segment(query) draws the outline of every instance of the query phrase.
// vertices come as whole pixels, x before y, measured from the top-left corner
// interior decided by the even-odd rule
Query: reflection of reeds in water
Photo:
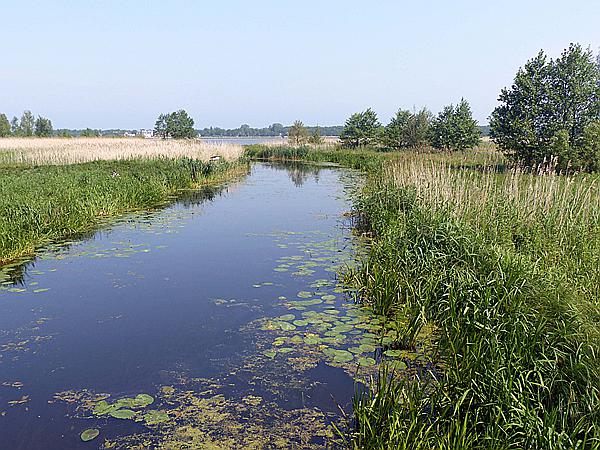
[[[122,138],[4,138],[0,141],[0,163],[11,164],[59,165],[81,163],[99,160],[121,160],[135,158],[168,158],[187,157],[207,161],[211,156],[218,155],[227,160],[236,160],[244,153],[241,145],[225,143],[206,143],[199,140],[171,140]]]

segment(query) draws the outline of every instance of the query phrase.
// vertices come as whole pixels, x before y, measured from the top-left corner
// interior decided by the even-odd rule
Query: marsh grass
[[[108,219],[128,211],[151,208],[163,205],[181,190],[219,182],[247,172],[247,164],[224,162],[205,162],[194,159],[181,158],[141,158],[116,161],[97,161],[81,164],[32,166],[28,165],[0,166],[0,264],[24,255],[32,255],[37,247],[54,240],[75,236],[91,231]]]
[[[355,448],[534,449],[598,448],[600,374],[597,357],[599,349],[598,314],[600,271],[600,194],[597,177],[565,177],[553,174],[534,175],[515,170],[498,174],[493,166],[485,170],[462,169],[447,163],[414,157],[396,161],[370,181],[356,205],[362,216],[361,227],[376,236],[367,262],[349,277],[358,288],[361,301],[371,305],[376,311],[404,324],[405,341],[410,342],[424,326],[433,327],[438,369],[427,377],[399,380],[384,373],[373,383],[373,390],[356,399],[354,429],[351,442]]]
[[[125,160],[135,158],[180,158],[185,157],[205,161],[216,155],[230,161],[238,159],[243,153],[243,146],[227,143],[208,143],[197,140],[172,140],[132,138],[0,138],[0,164],[58,165],[73,164],[104,160]]]
[[[390,373],[384,368],[367,389],[355,395],[353,420],[344,435],[348,447],[360,449],[600,449],[600,368],[597,360],[600,349],[600,180],[598,176],[561,176],[548,169],[530,173],[511,166],[489,145],[472,153],[451,154],[414,152],[378,153],[366,150],[256,149],[253,154],[272,159],[292,158],[334,162],[368,170],[368,181],[356,199],[359,231],[373,237],[370,252],[362,266],[347,273],[347,280],[358,290],[358,300],[397,324],[400,346],[415,348],[417,338],[427,329],[433,338],[432,365],[417,374]]]

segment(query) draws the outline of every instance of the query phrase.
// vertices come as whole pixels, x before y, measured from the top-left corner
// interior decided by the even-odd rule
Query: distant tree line
[[[531,167],[552,161],[559,169],[593,171],[600,170],[600,54],[596,58],[590,49],[585,50],[578,44],[571,44],[556,60],[548,59],[543,51],[520,68],[511,87],[502,89],[499,98],[500,105],[492,112],[490,123],[492,137],[502,150],[524,165]]]
[[[198,130],[202,137],[269,137],[288,136],[294,125],[285,126],[280,123],[273,123],[272,125],[262,128],[253,128],[246,124],[234,129],[225,129],[217,127],[210,127]],[[318,128],[320,136],[339,136],[344,126],[305,126],[307,131],[311,136]]]
[[[14,136],[21,137],[28,137],[32,136],[43,137],[48,137],[53,135],[52,122],[48,119],[41,116],[35,118],[31,111],[27,110],[22,114],[20,119],[15,116],[9,121],[8,117],[4,113],[0,113],[0,137]]]
[[[422,148],[431,147],[450,151],[455,150],[465,150],[475,146],[480,142],[481,128],[473,118],[469,104],[464,98],[456,106],[448,105],[439,113],[435,116],[425,108],[418,111],[411,111],[400,109],[387,125],[383,126],[380,122],[377,115],[371,108],[359,113],[352,114],[345,124],[340,137],[343,146],[351,148],[366,146],[379,147],[395,150],[411,148]]]

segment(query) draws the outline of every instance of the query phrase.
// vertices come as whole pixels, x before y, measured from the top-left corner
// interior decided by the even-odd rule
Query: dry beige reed
[[[241,145],[225,143],[208,143],[197,140],[172,140],[129,138],[2,138],[0,142],[0,163],[12,164],[58,165],[82,163],[99,160],[119,160],[135,158],[167,158],[186,157],[207,160],[212,156],[217,155],[227,160],[236,160],[244,153]]]

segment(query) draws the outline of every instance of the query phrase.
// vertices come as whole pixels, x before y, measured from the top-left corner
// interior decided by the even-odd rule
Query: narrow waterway
[[[361,181],[358,173],[338,168],[304,165],[289,166],[255,163],[247,177],[215,191],[187,193],[166,209],[130,215],[85,239],[48,246],[33,262],[0,270],[0,449],[154,448],[326,448],[332,441],[332,425],[341,419],[341,410],[350,411],[357,369],[373,367],[377,324],[353,304],[337,280],[336,272],[355,261],[358,246],[343,213],[350,209],[348,192]]]

